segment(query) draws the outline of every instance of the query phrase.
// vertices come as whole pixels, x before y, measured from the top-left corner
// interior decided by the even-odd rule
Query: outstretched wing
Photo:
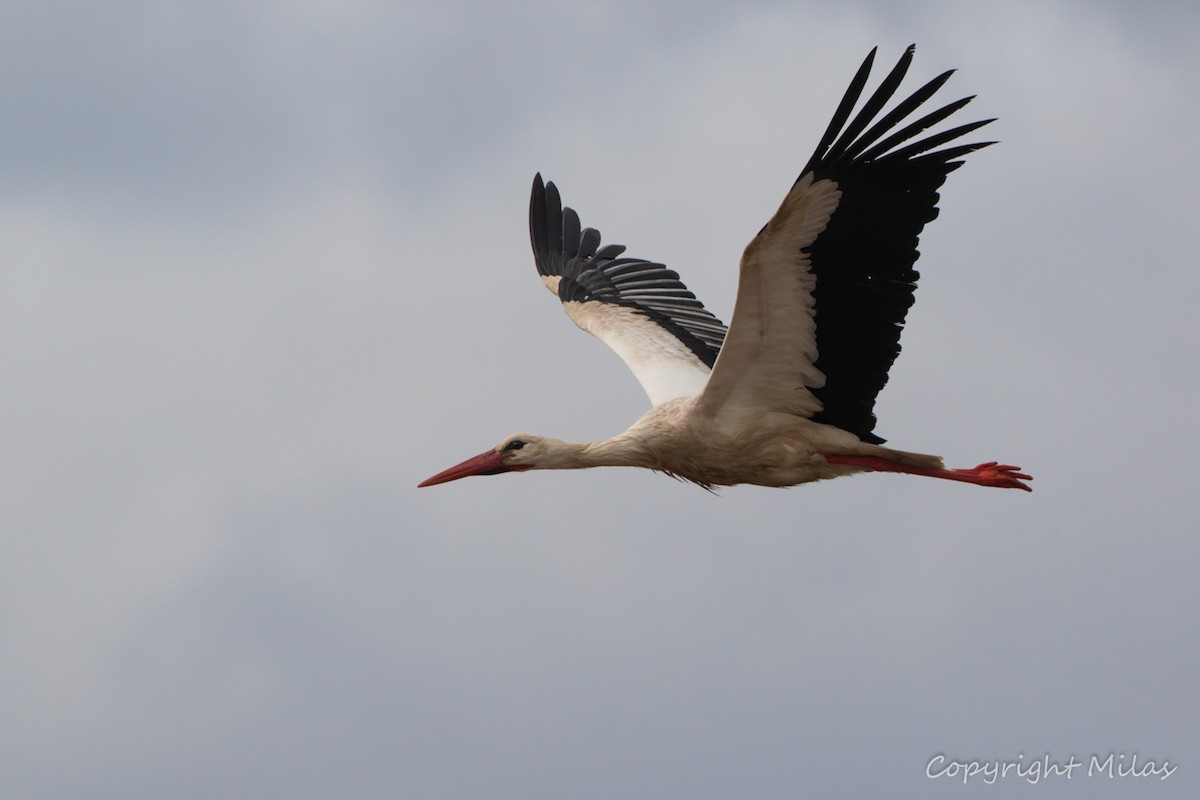
[[[593,228],[582,229],[576,211],[563,207],[555,184],[544,184],[540,174],[534,178],[530,206],[530,235],[537,269],[547,287],[558,296],[567,314],[578,326],[603,341],[625,361],[655,405],[676,397],[696,395],[703,390],[725,336],[726,326],[703,306],[679,279],[678,274],[657,263],[623,256],[624,246],[611,244],[601,247],[601,234]]]
[[[742,258],[739,287],[730,330],[701,402],[711,413],[779,410],[804,415],[851,432],[864,441],[878,443],[873,406],[899,350],[899,335],[915,292],[918,235],[937,216],[938,188],[967,154],[993,142],[941,147],[993,120],[973,122],[921,138],[921,134],[967,104],[971,97],[951,103],[900,127],[902,122],[935,93],[953,72],[941,73],[885,114],[878,116],[896,91],[913,57],[912,45],[851,121],[850,116],[861,95],[876,54],[873,49],[858,71],[814,153],[776,214],[749,244]]]

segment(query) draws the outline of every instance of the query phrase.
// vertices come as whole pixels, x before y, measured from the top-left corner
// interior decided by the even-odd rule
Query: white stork
[[[945,469],[939,457],[882,447],[872,408],[899,350],[899,336],[916,287],[918,234],[937,214],[938,189],[963,156],[994,142],[959,144],[937,149],[994,120],[971,122],[921,138],[923,133],[969,103],[970,97],[950,103],[900,127],[954,72],[944,72],[880,117],[911,63],[912,45],[852,120],[875,56],[873,49],[855,76],[814,153],[780,207],[744,250],[732,322],[727,330],[664,264],[623,256],[623,245],[602,245],[599,231],[581,228],[578,214],[562,205],[556,185],[534,178],[530,209],[531,240],[538,272],[575,324],[610,346],[628,365],[648,395],[653,407],[625,432],[605,440],[576,444],[528,433],[513,434],[493,448],[425,480],[422,487],[470,476],[525,470],[635,465],[710,487],[746,483],[780,487],[868,471],[898,472],[1029,491],[1021,468],[990,462],[968,469]]]

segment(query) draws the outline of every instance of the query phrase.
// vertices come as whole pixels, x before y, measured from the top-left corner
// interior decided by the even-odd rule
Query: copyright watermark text
[[[1068,780],[1080,778],[1133,778],[1167,780],[1179,767],[1165,759],[1147,759],[1136,753],[1128,754],[1110,752],[1102,755],[1093,753],[1087,760],[1080,760],[1073,754],[1065,760],[1053,759],[1049,753],[1035,760],[1027,760],[1022,752],[1014,760],[971,760],[951,758],[942,753],[933,756],[927,763],[925,770],[926,777],[933,780],[947,779],[965,784],[973,781],[993,784],[1001,780],[1023,780],[1033,785],[1048,779],[1064,778]]]

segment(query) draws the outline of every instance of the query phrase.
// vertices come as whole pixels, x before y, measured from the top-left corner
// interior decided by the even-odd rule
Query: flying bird
[[[994,120],[976,121],[931,134],[925,132],[965,106],[973,97],[960,99],[906,122],[948,79],[954,70],[940,74],[883,114],[913,60],[912,45],[852,118],[874,62],[874,48],[859,68],[813,154],[778,210],[744,249],[732,321],[727,329],[664,264],[624,255],[623,245],[603,244],[598,230],[582,227],[576,211],[563,207],[556,185],[534,177],[529,214],[531,241],[538,274],[577,326],[599,338],[625,361],[649,397],[652,408],[623,433],[604,440],[576,444],[529,433],[514,434],[487,451],[422,481],[422,487],[473,476],[530,470],[623,466],[649,468],[708,488],[745,483],[781,487],[864,472],[897,472],[1030,491],[1021,468],[990,461],[969,469],[946,469],[940,457],[884,447],[872,408],[899,351],[899,336],[917,284],[918,235],[937,215],[938,189],[966,155],[995,142],[957,143],[962,137]]]

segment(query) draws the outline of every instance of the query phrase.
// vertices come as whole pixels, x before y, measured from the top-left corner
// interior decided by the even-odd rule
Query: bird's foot
[[[958,479],[984,486],[992,486],[1002,488],[1014,488],[1032,492],[1032,488],[1022,481],[1033,479],[1030,475],[1020,472],[1020,467],[998,464],[995,460],[978,465],[971,469],[956,469],[948,471],[960,476]]]

